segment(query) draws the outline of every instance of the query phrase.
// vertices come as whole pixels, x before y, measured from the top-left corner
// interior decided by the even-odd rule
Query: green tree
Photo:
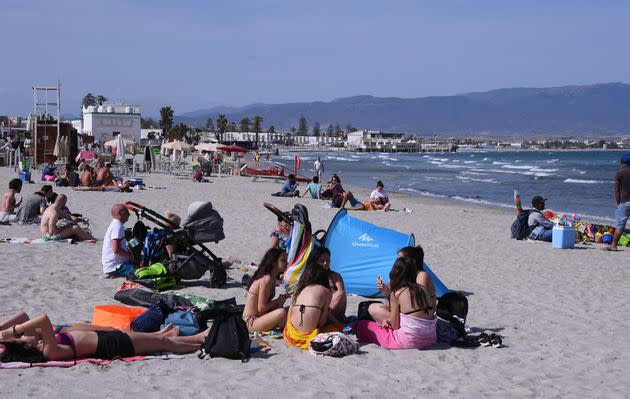
[[[348,133],[355,132],[359,129],[354,128],[351,123],[348,123],[346,126],[346,132]]]
[[[146,129],[155,128],[157,125],[153,119],[152,118],[148,118],[146,119],[141,117],[141,127],[142,129]]]
[[[267,132],[270,133],[275,133],[275,127],[274,125],[270,125],[267,129]]]
[[[340,137],[343,135],[343,132],[339,124],[336,124],[334,130],[335,128],[335,136]]]
[[[298,127],[298,131],[297,129],[299,135],[307,135],[308,133],[308,124],[306,119],[302,114],[299,119]]]
[[[230,131],[234,132],[238,130],[235,122],[229,122],[228,125],[228,131]]]
[[[170,106],[165,106],[160,109],[160,128],[163,129],[163,134],[165,135],[172,129],[173,123],[173,118],[174,112]]]
[[[101,106],[106,102],[108,101],[108,98],[102,95],[98,95],[96,98],[96,102],[97,102],[99,106]]]
[[[334,133],[334,128],[332,124],[329,124],[326,129],[326,135],[329,137],[333,137]]]
[[[312,130],[313,136],[318,137],[321,135],[321,127],[319,122],[315,122]]]
[[[198,144],[201,137],[200,133],[197,128],[190,128],[184,132],[184,139],[187,143],[195,145]]]
[[[256,115],[253,118],[253,125],[252,127],[255,133],[255,136],[256,148],[258,148],[259,138],[259,134],[262,130],[261,127],[263,120],[262,116]]]
[[[92,93],[87,93],[83,98],[81,103],[82,107],[85,107],[97,105],[96,98]]]
[[[250,127],[251,121],[249,117],[245,117],[241,119],[239,124],[240,132],[248,132],[250,131]]]
[[[226,116],[223,114],[219,114],[216,121],[217,123],[217,128],[219,135],[219,142],[223,142],[223,135],[226,131],[228,123]]]
[[[212,118],[208,118],[206,124],[206,130],[209,132],[215,132],[214,124]]]

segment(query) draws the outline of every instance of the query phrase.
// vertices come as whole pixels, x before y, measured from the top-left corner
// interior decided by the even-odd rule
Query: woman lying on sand
[[[130,183],[126,182],[119,185],[116,184],[112,185],[99,186],[89,187],[73,187],[73,191],[110,191],[127,192],[131,192]]]
[[[296,346],[302,349],[308,349],[311,340],[321,332],[342,331],[343,324],[328,324],[330,304],[333,296],[329,286],[329,271],[312,262],[308,262],[300,279],[289,310],[286,324],[283,333],[286,344],[290,346]]]
[[[369,201],[362,202],[358,201],[350,191],[346,191],[343,197],[340,208],[344,210],[346,203],[350,202],[350,206],[349,210],[362,210],[366,211],[381,210],[388,211],[391,204],[388,202],[383,204],[383,198],[378,197]]]
[[[353,327],[359,342],[374,343],[386,349],[422,349],[430,347],[437,342],[436,329],[436,323],[428,295],[422,287],[415,282],[417,273],[414,261],[408,258],[398,258],[389,274],[391,292],[389,296],[389,310],[385,316],[379,323],[371,321],[360,320],[355,323]]]
[[[267,251],[250,281],[247,290],[247,296],[243,316],[249,331],[268,331],[278,327],[280,328],[284,327],[287,315],[287,311],[283,306],[290,294],[281,294],[274,300],[277,276],[285,271],[287,266],[287,255],[284,249],[272,248]]]
[[[30,320],[24,312],[18,312],[0,324],[0,341],[5,348],[0,357],[0,362],[13,362],[18,361],[34,363],[50,360],[71,360],[80,358],[93,357],[101,359],[112,359],[116,357],[128,357],[159,352],[171,352],[181,354],[194,352],[199,349],[208,332],[203,332],[193,336],[178,336],[179,330],[170,325],[155,333],[123,332],[117,330],[87,325],[80,325],[56,332],[48,317],[42,314]]]

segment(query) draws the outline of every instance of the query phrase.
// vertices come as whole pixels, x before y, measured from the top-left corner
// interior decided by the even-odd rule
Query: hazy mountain
[[[512,88],[448,96],[413,98],[384,98],[369,96],[359,96],[336,99],[330,102],[289,103],[285,104],[253,104],[242,107],[217,107],[195,111],[176,116],[174,121],[196,126],[204,126],[209,116],[215,120],[218,113],[224,113],[230,121],[238,122],[245,116],[261,115],[264,119],[264,128],[272,124],[279,130],[297,126],[299,115],[304,114],[311,128],[315,122],[320,122],[323,131],[328,123],[344,126],[349,123],[358,128],[411,133],[426,135],[441,134],[568,134],[630,134],[630,85],[623,83],[607,83],[590,85],[547,88]]]

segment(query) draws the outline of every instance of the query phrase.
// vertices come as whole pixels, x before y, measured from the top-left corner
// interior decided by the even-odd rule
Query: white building
[[[360,130],[355,132],[350,132],[347,134],[346,147],[354,150],[377,151],[381,149],[387,149],[396,148],[396,145],[402,143],[402,134],[394,133],[384,133],[377,131]]]
[[[97,140],[106,141],[110,140],[118,134],[122,134],[125,137],[139,141],[141,138],[141,119],[140,108],[136,106],[129,106],[125,104],[106,104],[105,105],[84,107],[82,111],[83,119],[82,133],[94,136]]]
[[[256,132],[225,132],[223,135],[223,143],[236,142],[252,142],[252,143],[256,141]],[[270,144],[274,143],[283,142],[285,138],[285,134],[277,132],[278,133],[259,132],[258,137],[259,144]]]

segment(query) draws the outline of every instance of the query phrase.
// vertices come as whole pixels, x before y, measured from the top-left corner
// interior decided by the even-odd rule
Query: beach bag
[[[437,302],[436,311],[436,315],[438,318],[448,322],[457,333],[459,338],[466,335],[465,326],[468,310],[468,302],[466,297],[462,293],[454,291],[449,291],[440,297]]]
[[[230,359],[239,359],[244,362],[248,361],[251,342],[246,324],[239,313],[221,313],[213,321],[212,326],[201,347],[198,357],[201,359],[208,355],[212,358],[217,357],[222,357]]]
[[[183,296],[172,294],[162,294],[137,288],[134,288],[115,292],[114,299],[127,305],[134,306],[150,307],[161,300],[170,308],[180,307],[181,308],[191,308],[194,306],[192,302]]]
[[[134,271],[135,276],[139,278],[150,278],[162,276],[166,275],[168,272],[167,268],[163,264],[158,262],[146,267],[140,268]]]
[[[436,326],[437,342],[440,344],[451,344],[455,341],[460,338],[460,334],[455,330],[450,322],[439,317],[436,317]]]
[[[165,260],[168,256],[165,247],[168,230],[155,228],[148,232],[144,240],[144,245],[142,251],[141,260],[143,265],[148,265]]]
[[[146,333],[159,331],[167,316],[167,314],[171,309],[161,299],[146,310],[146,311],[134,319],[131,324],[131,330],[139,332],[146,332]]]
[[[339,357],[353,354],[357,352],[359,348],[359,343],[340,332],[331,332],[329,333],[322,333],[317,335],[309,344],[309,352],[316,356],[326,356]]]
[[[511,238],[518,239],[516,240],[521,240],[527,237],[530,233],[528,224],[528,220],[529,216],[534,210],[522,210],[518,215],[516,219],[513,223],[511,227]]]
[[[151,289],[158,290],[158,291],[168,289],[174,287],[177,283],[177,279],[172,276],[168,276],[168,270],[163,264],[158,262],[146,267],[137,269],[134,273],[133,281]]]
[[[619,239],[618,244],[621,246],[629,246],[630,244],[630,235],[626,234],[623,234]]]
[[[189,311],[176,311],[167,315],[160,328],[165,328],[168,324],[172,323],[174,327],[179,327],[179,336],[188,336],[196,334],[200,332],[199,323],[195,314]]]

